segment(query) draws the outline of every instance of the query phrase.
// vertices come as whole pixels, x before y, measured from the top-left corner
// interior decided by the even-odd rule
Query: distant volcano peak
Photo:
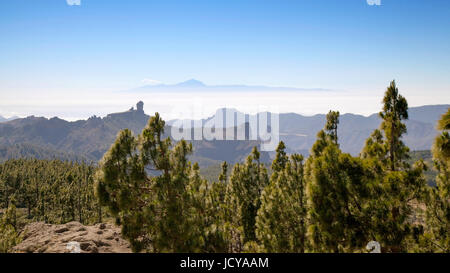
[[[191,79],[177,84],[174,86],[183,87],[202,87],[207,86],[204,83],[195,79]]]

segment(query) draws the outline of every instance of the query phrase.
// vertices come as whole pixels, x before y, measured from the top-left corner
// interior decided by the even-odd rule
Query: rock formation
[[[128,253],[132,251],[128,242],[120,237],[120,228],[109,224],[99,224],[92,226],[85,226],[77,222],[70,222],[66,224],[58,225],[53,225],[42,222],[37,222],[29,224],[25,227],[22,233],[23,241],[12,249],[14,252],[25,253],[68,253],[72,252],[89,253]]]

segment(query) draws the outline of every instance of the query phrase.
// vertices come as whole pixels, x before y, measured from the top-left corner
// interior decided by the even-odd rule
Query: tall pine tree
[[[233,251],[242,251],[245,243],[256,241],[256,215],[261,203],[260,197],[262,191],[269,181],[266,168],[260,161],[260,154],[255,146],[251,153],[243,164],[238,163],[234,166],[227,189],[227,200],[230,218],[232,226],[236,228],[239,232],[234,231],[234,235],[232,235],[234,242]]]
[[[187,157],[192,152],[192,145],[181,139],[173,148],[170,138],[162,139],[165,124],[157,112],[149,121],[148,124],[137,138],[127,129],[120,132],[115,142],[100,163],[100,169],[97,174],[96,191],[102,205],[106,205],[122,226],[122,234],[130,241],[134,251],[146,250],[156,252],[197,252],[203,250],[204,240],[202,236],[203,219],[199,219],[197,213],[201,214],[205,210],[202,198],[205,194],[205,181],[198,177],[198,166],[192,169]]]
[[[290,159],[286,154],[284,142],[280,142],[277,149],[277,153],[272,165],[272,171],[273,171],[269,185],[265,187],[261,197],[261,205],[256,220],[256,232],[258,240],[261,244],[264,250],[268,252],[305,252],[306,238],[306,189],[303,174],[303,157],[297,154],[291,155]]]
[[[406,126],[402,121],[408,118],[408,105],[406,99],[400,95],[396,83],[392,81],[386,91],[383,100],[383,110],[379,115],[382,119],[380,130],[375,130],[362,150],[361,157],[366,160],[369,167],[373,172],[376,182],[371,192],[372,221],[371,228],[376,240],[382,245],[383,251],[392,252],[408,251],[413,248],[410,244],[416,244],[412,240],[413,234],[423,229],[411,220],[417,210],[417,206],[425,195],[425,179],[423,173],[427,166],[421,160],[412,166],[407,162],[409,149],[401,140],[402,135],[406,132]]]

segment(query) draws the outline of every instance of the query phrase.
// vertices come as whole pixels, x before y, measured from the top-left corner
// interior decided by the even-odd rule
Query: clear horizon
[[[152,115],[156,112],[163,113],[162,116],[166,121],[182,120],[186,119],[191,120],[197,120],[209,118],[216,114],[216,111],[222,108],[234,109],[235,110],[243,113],[252,115],[266,111],[274,113],[284,114],[293,113],[305,116],[323,115],[328,113],[328,110],[321,112],[311,113],[313,112],[304,113],[292,111],[279,111],[279,107],[272,107],[268,104],[262,105],[245,105],[223,106],[215,108],[212,106],[207,106],[207,103],[199,105],[199,101],[205,101],[199,96],[197,96],[193,99],[188,99],[182,100],[192,102],[182,109],[174,112],[172,109],[166,110],[173,115],[164,115],[164,111],[159,111],[157,110],[152,112],[144,101],[144,112],[148,115]],[[94,116],[103,118],[110,114],[124,112],[132,108],[136,109],[136,103],[143,100],[137,100],[132,104],[130,99],[130,104],[126,106],[123,104],[116,104],[112,103],[103,106],[102,110],[95,113],[96,107],[87,104],[83,110],[92,114],[80,117],[69,117],[54,115],[46,115],[44,111],[34,113],[30,113],[29,115],[0,116],[7,119],[12,118],[24,118],[32,116],[39,117],[44,117],[49,119],[55,117],[69,121],[86,120],[91,117]],[[376,111],[365,114],[350,112],[340,112],[341,115],[350,114],[361,115],[367,117],[371,115],[379,113],[381,109]],[[439,103],[437,104],[409,105],[409,108],[414,107],[445,105],[450,105],[447,103]],[[192,115],[180,115],[180,110],[183,114],[187,113]],[[57,111],[63,112],[63,110],[55,107]],[[164,110],[164,105],[160,105],[160,109]],[[174,95],[179,96],[184,94],[175,93]],[[249,92],[247,95],[251,96],[255,94]],[[338,110],[336,109],[328,109],[331,110]],[[201,106],[197,108],[195,108],[196,106]]]
[[[319,114],[325,114],[330,110],[336,110],[344,114],[348,113],[366,116],[377,113],[381,110],[381,100],[385,90],[381,89],[373,95],[369,96],[343,90],[325,90],[317,91],[313,90],[291,91],[276,90],[277,87],[292,88],[287,86],[272,87],[276,91],[247,91],[239,92],[239,97],[235,98],[236,92],[223,91],[209,92],[214,89],[171,89],[170,84],[168,90],[152,89],[142,91],[124,90],[109,92],[100,92],[93,94],[86,94],[79,98],[79,93],[67,95],[64,97],[52,95],[42,98],[40,94],[29,94],[27,98],[31,99],[18,104],[10,103],[4,104],[0,102],[0,116],[6,118],[17,117],[40,116],[48,118],[57,117],[70,121],[80,120],[95,116],[105,117],[107,114],[125,111],[131,107],[135,107],[136,102],[143,101],[145,112],[151,115],[158,111],[167,120],[188,118],[189,119],[197,119],[206,118],[214,114],[218,108],[234,108],[242,112],[253,114],[271,109],[278,113],[295,113],[307,116]],[[434,103],[433,97],[425,96],[409,97],[400,89],[400,93],[407,98],[409,107],[416,107],[430,105],[450,104],[450,101],[444,101],[440,99],[440,103]],[[144,87],[153,85],[143,85],[136,88]],[[16,94],[11,94],[10,98],[14,98]],[[66,102],[65,98],[70,98]],[[186,112],[191,114],[186,116]]]

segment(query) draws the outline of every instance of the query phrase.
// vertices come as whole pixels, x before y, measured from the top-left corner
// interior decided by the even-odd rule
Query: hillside
[[[50,119],[33,116],[0,124],[0,146],[7,146],[27,143],[51,148],[62,151],[82,156],[90,159],[99,160],[114,140],[116,135],[121,129],[128,128],[135,132],[140,132],[147,122],[149,117],[144,113],[142,109],[130,109],[129,111],[121,113],[111,114],[103,118],[94,116],[86,120],[81,120],[73,122],[69,122],[55,117]]]
[[[113,142],[118,132],[127,127],[136,134],[141,132],[150,117],[143,110],[143,102],[138,102],[137,107],[124,112],[110,114],[102,118],[94,116],[88,119],[71,122],[55,117],[50,119],[32,116],[26,118],[0,123],[0,160],[21,157],[54,158],[98,161]],[[293,113],[281,113],[279,117],[280,139],[286,143],[288,153],[298,152],[308,156],[309,150],[316,139],[317,132],[323,128],[325,121],[325,115],[304,116]],[[448,109],[449,105],[433,105],[429,106],[413,107],[409,109],[409,119],[406,123],[409,132],[404,136],[404,142],[413,150],[429,150],[436,134],[435,125],[438,118]],[[234,141],[222,140],[206,141],[193,141],[194,153],[190,160],[197,161],[202,167],[220,164],[223,160],[231,163],[242,161],[250,152],[253,146],[258,145],[259,141],[244,140]],[[353,114],[343,114],[340,118],[338,133],[341,149],[356,156],[363,146],[365,141],[374,129],[379,128],[380,120],[376,113],[367,117]],[[267,153],[261,154],[262,162],[270,163],[273,152]],[[171,126],[176,121],[170,121],[166,123],[165,135],[170,136]],[[225,120],[225,127],[244,126]],[[203,124],[215,116],[202,120]],[[246,131],[246,139],[249,139],[249,131]],[[244,122],[248,122],[248,114]],[[246,130],[252,130],[249,126]]]
[[[98,161],[114,141],[119,131],[126,128],[136,134],[140,133],[147,123],[150,116],[145,114],[143,110],[143,103],[139,102],[136,107],[124,112],[110,114],[103,118],[94,116],[88,119],[71,122],[55,117],[50,119],[32,116],[22,119],[18,119],[0,124],[0,160],[25,157],[34,157],[42,159],[49,159],[58,158],[64,160],[68,159],[75,160],[87,160]],[[227,141],[193,141],[194,152],[190,159],[197,162],[203,167],[226,161],[232,163],[244,159],[255,145],[259,145],[257,141]],[[271,157],[266,153],[262,153],[261,157],[263,162],[269,162]],[[170,136],[171,126],[165,126],[165,137]]]
[[[95,158],[91,158],[77,154],[69,153],[49,147],[43,146],[27,143],[20,143],[22,144],[4,145],[0,145],[0,162],[10,159],[28,158],[41,159],[59,159],[65,161],[95,161]]]
[[[311,147],[316,140],[316,135],[323,127],[325,123],[326,115],[320,114],[312,116],[305,116],[294,113],[281,113],[279,116],[280,139],[286,143],[289,152],[295,152],[307,155]],[[446,112],[450,105],[429,105],[409,108],[409,119],[405,122],[407,126],[408,131],[403,138],[404,142],[409,146],[411,150],[429,150],[435,137],[438,133],[435,128],[435,124],[441,115]],[[365,116],[347,113],[340,116],[340,121],[338,131],[340,146],[343,151],[357,156],[364,145],[365,141],[375,129],[379,127],[381,121],[377,112],[367,117]],[[206,119],[201,120],[202,124],[205,124],[216,116],[223,115],[222,111],[228,111],[233,115],[244,114],[234,109],[218,109],[215,115]],[[232,126],[233,122],[225,121],[226,126]],[[245,115],[245,121],[248,121],[252,115]],[[167,124],[173,124],[178,120],[172,120]]]

